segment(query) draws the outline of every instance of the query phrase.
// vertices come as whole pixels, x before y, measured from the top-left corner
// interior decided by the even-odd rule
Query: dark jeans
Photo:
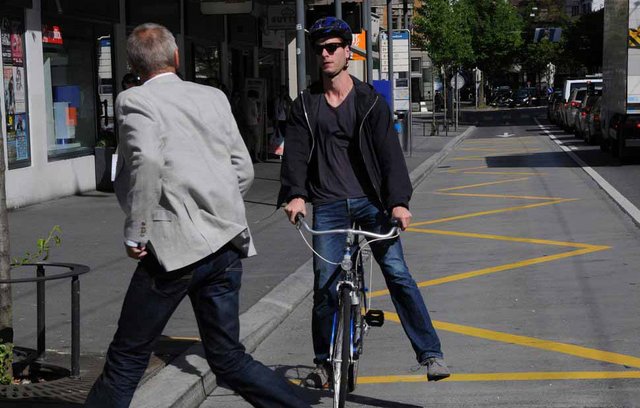
[[[296,396],[291,385],[283,378],[252,358],[239,341],[239,291],[241,284],[242,267],[239,254],[232,246],[228,245],[212,255],[182,270],[168,273],[164,272],[153,256],[148,254],[138,265],[125,298],[116,333],[107,353],[104,371],[93,386],[86,403],[87,407],[106,407],[113,408],[128,407],[138,384],[146,368],[157,337],[161,334],[169,318],[184,297],[189,296],[194,310],[208,363],[215,375],[254,406],[263,407],[306,407],[310,406]]]
[[[388,289],[404,330],[409,339],[416,354],[417,361],[421,362],[428,357],[442,357],[441,345],[420,292],[406,265],[400,238],[371,243],[372,254],[380,266]],[[314,256],[314,303],[312,315],[312,331],[315,356],[314,362],[317,364],[328,361],[330,342],[334,314],[337,309],[337,282],[341,272],[340,265],[332,265]],[[359,198],[338,201],[313,207],[314,229],[321,230],[350,228],[354,222],[365,230],[377,233],[386,233],[389,229],[389,218],[380,206],[368,198]],[[346,234],[332,234],[313,236],[313,247],[322,256],[332,262],[340,262],[343,256]]]

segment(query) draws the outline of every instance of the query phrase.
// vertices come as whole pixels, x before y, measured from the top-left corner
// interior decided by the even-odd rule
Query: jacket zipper
[[[377,102],[378,98],[378,95],[376,95],[374,102],[364,116],[361,123],[359,131],[360,138],[359,142],[360,146],[360,151],[363,161],[365,164],[365,168],[368,169],[366,159],[362,147],[362,132],[364,123],[367,117]],[[373,187],[376,192],[380,204],[384,206],[384,203],[381,197],[379,190],[376,186],[372,179],[371,181]]]
[[[301,99],[303,107],[303,109],[306,121],[309,128],[310,133],[312,141],[312,143],[311,147],[307,161],[307,164],[309,164],[311,160],[314,147],[315,147],[315,139],[313,134],[313,130],[311,128],[307,111],[305,103],[304,94],[305,93],[301,92]]]

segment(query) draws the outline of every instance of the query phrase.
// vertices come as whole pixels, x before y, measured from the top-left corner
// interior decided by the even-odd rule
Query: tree
[[[0,356],[5,356],[0,358],[0,380],[5,382],[12,376],[11,369],[11,363],[13,339],[12,304],[11,287],[7,284],[0,284]],[[10,279],[10,260],[9,241],[8,218],[6,203],[5,176],[4,145],[1,137],[0,139],[0,280]]]
[[[524,54],[522,57],[522,67],[527,72],[535,73],[538,78],[545,77],[549,78],[549,62],[557,66],[562,60],[562,56],[563,48],[560,42],[552,42],[547,39],[544,39],[536,43],[530,43],[526,45]]]
[[[485,84],[485,75],[490,82],[500,79],[503,74],[511,69],[517,58],[519,50],[523,42],[522,38],[523,22],[516,9],[509,2],[500,0],[464,0],[472,14],[471,19],[471,32],[472,44],[476,59],[475,63],[481,70],[483,74],[483,84]],[[483,99],[483,87],[481,87],[481,99]]]
[[[583,15],[571,26],[567,30],[566,37],[565,60],[571,62],[571,72],[577,72],[580,68],[584,69],[589,73],[593,73],[600,72],[602,67],[603,45],[604,8],[599,11]]]
[[[474,61],[474,52],[471,44],[470,11],[466,2],[460,1],[451,2],[447,0],[425,0],[417,10],[414,19],[414,45],[419,48],[427,50],[435,66],[447,69],[468,64]]]
[[[474,54],[471,46],[470,11],[466,3],[462,1],[436,0],[425,0],[420,7],[416,9],[414,20],[413,45],[427,51],[435,67],[444,72],[443,82],[444,86],[445,116],[446,112],[447,96],[446,91],[447,73],[453,70],[470,63],[474,60]]]

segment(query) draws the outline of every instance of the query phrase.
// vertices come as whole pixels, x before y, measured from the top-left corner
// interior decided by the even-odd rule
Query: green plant
[[[0,385],[7,385],[11,384],[12,380],[12,372],[11,367],[13,360],[13,343],[5,343],[0,345]]]
[[[16,266],[37,262],[46,261],[50,254],[51,246],[58,247],[63,243],[61,237],[62,231],[59,225],[54,225],[46,238],[39,238],[36,242],[37,247],[36,252],[32,253],[28,251],[20,258],[13,258],[11,265]],[[0,384],[4,385],[11,384],[12,380],[13,343],[9,342],[0,343]]]
[[[32,253],[28,251],[20,258],[13,258],[12,262],[12,266],[17,266],[32,263],[44,261],[48,259],[52,242],[54,247],[59,247],[62,242],[61,235],[62,231],[59,225],[54,225],[46,238],[39,238],[37,241],[37,249],[35,253]]]

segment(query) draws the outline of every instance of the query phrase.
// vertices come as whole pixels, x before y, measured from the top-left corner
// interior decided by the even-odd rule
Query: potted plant
[[[112,160],[116,150],[117,143],[114,131],[111,129],[105,129],[101,131],[94,150],[95,158],[96,189],[100,191],[113,192],[113,184],[111,178],[112,164]]]

